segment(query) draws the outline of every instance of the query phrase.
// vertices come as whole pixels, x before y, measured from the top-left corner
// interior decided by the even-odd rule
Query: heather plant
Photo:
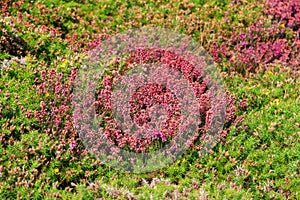
[[[295,32],[299,30],[300,18],[300,5],[299,1],[291,1],[275,0],[273,1],[267,0],[266,3],[267,10],[266,8],[265,13],[272,16],[275,23],[283,24],[288,27],[292,28]]]
[[[71,109],[70,105],[72,98],[72,92],[73,84],[75,80],[76,76],[76,68],[73,68],[69,77],[63,80],[63,74],[58,72],[54,69],[49,70],[41,72],[41,83],[37,87],[37,93],[45,97],[45,100],[40,102],[40,109],[33,112],[29,111],[28,116],[33,114],[35,118],[39,121],[42,130],[44,130],[48,135],[58,136],[62,138],[69,138],[69,149],[72,151],[76,151],[76,142],[74,138],[75,137],[74,132],[75,134],[74,128],[72,124]]]
[[[222,87],[210,59],[206,53],[186,38],[175,33],[162,30],[143,29],[110,38],[104,41],[97,47],[90,52],[88,63],[84,65],[75,87],[74,114],[75,125],[79,134],[86,146],[103,159],[111,159],[115,158],[118,162],[127,161],[134,162],[133,166],[141,165],[140,160],[148,160],[154,150],[156,162],[163,157],[170,156],[164,153],[170,148],[173,159],[197,140],[201,142],[206,141],[201,145],[195,144],[199,150],[208,151],[215,143],[215,137],[219,134],[225,122],[227,128],[236,118],[235,98],[222,91]],[[149,111],[156,104],[161,105],[166,111],[165,123],[161,124],[152,121]],[[107,68],[114,73],[104,76],[96,102],[94,103],[95,81],[101,77]],[[189,85],[184,85],[180,79],[176,81],[177,75],[164,69],[168,68],[179,71]],[[100,128],[94,120],[94,116],[101,116],[101,124]],[[191,87],[196,99],[190,99],[189,87]],[[128,69],[134,69],[138,71],[129,71],[129,77],[122,79],[122,75],[126,77]],[[154,162],[147,171],[156,169]],[[174,38],[166,40],[166,32]],[[119,53],[127,55],[123,61]],[[153,63],[164,66],[162,68],[156,67]],[[163,150],[152,148],[158,145]],[[236,123],[241,122],[242,118],[238,118]],[[193,53],[200,56],[198,59]],[[144,152],[148,157],[144,158]],[[123,166],[118,163],[117,167]],[[114,86],[119,84],[120,88]],[[161,162],[158,167],[163,166]],[[107,158],[102,157],[108,154]],[[172,92],[168,89],[172,87]],[[120,83],[116,81],[121,79]]]
[[[225,42],[218,44],[216,42],[212,45],[211,52],[217,62],[221,59],[229,64],[230,68],[244,74],[246,73],[258,71],[267,69],[270,64],[276,63],[298,69],[299,65],[299,25],[298,21],[299,15],[299,3],[292,1],[271,1],[267,2],[265,13],[273,17],[269,20],[265,20],[249,27],[244,31],[238,33],[234,32],[229,39],[224,39]],[[279,8],[275,7],[277,4]]]

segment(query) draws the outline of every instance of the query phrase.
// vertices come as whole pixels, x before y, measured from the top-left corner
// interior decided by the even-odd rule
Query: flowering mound
[[[75,86],[73,103],[74,107],[74,123],[79,134],[84,143],[97,157],[114,166],[131,170],[135,167],[143,171],[155,170],[176,159],[183,151],[191,146],[198,138],[202,138],[201,144],[197,147],[205,152],[211,148],[222,131],[224,123],[230,124],[235,118],[234,98],[225,92],[212,61],[205,51],[186,38],[164,30],[144,29],[113,37],[105,41],[91,52],[87,63],[80,71]],[[171,38],[166,39],[167,34],[171,34]],[[165,111],[158,110],[157,105]],[[98,84],[99,79],[103,81]],[[111,73],[106,72],[107,68]]]

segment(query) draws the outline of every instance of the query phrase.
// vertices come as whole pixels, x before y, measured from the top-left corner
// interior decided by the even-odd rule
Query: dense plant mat
[[[17,1],[3,0],[0,4],[1,11],[0,22],[0,199],[7,199],[193,199],[300,199],[299,165],[300,157],[300,76],[300,2],[295,0],[226,0],[152,1],[50,0]],[[72,122],[72,98],[74,81],[88,51],[96,47],[105,39],[115,34],[131,29],[145,26],[167,28],[190,36],[208,51],[215,61],[225,83],[228,96],[228,119],[216,146],[207,154],[199,157],[197,143],[189,149],[172,165],[151,173],[137,174],[127,173],[110,168],[90,154],[78,136]]]

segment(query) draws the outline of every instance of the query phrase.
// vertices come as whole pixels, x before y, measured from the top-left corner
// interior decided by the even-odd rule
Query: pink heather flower
[[[5,13],[7,9],[8,5],[8,0],[6,0],[2,7],[2,13]]]
[[[239,124],[239,123],[243,122],[244,118],[244,116],[240,116],[236,117],[236,118],[233,123],[235,125]]]
[[[41,101],[40,104],[41,109],[45,109],[46,105],[44,101]]]
[[[243,100],[239,102],[238,106],[239,110],[246,110],[248,106],[247,100]]]
[[[158,138],[162,139],[163,142],[167,141],[166,140],[166,139],[165,135],[160,132],[156,132],[158,133],[155,133],[155,137]]]
[[[69,149],[72,151],[75,150],[76,146],[77,146],[75,141],[73,140],[71,140]]]
[[[30,110],[26,112],[25,116],[28,118],[32,116],[33,114],[31,110]]]
[[[65,140],[62,140],[60,145],[63,146],[67,145],[66,144]]]
[[[175,151],[177,149],[176,145],[172,145],[171,148],[171,150]]]

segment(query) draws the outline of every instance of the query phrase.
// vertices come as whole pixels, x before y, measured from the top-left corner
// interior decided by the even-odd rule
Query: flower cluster
[[[126,65],[120,73],[115,72],[115,76],[104,75],[96,101],[96,110],[99,116],[104,112],[111,111],[112,107],[112,94],[114,78],[119,77],[121,73],[126,75],[126,70],[130,69],[133,64],[145,64],[154,62],[181,72],[193,90],[198,102],[198,111],[201,117],[201,123],[198,130],[195,130],[194,140],[201,136],[203,138],[206,133],[215,125],[212,121],[219,106],[226,106],[226,112],[224,116],[225,125],[228,126],[236,119],[235,97],[226,92],[223,99],[218,99],[219,102],[212,101],[214,97],[212,89],[208,87],[209,80],[201,75],[205,73],[195,68],[191,63],[181,57],[170,51],[159,49],[144,49],[140,48],[131,52],[129,58],[126,59]],[[131,135],[129,131],[123,131],[119,129],[117,120],[111,115],[106,117],[105,124],[106,122],[105,131],[106,137],[110,139],[110,143],[115,144],[120,147],[126,146],[130,149],[136,152],[146,152],[148,147],[154,141],[159,139],[163,142],[168,141],[176,135],[181,117],[180,109],[180,104],[174,95],[166,87],[156,84],[146,84],[133,93],[129,102],[131,119],[139,126],[143,126],[147,127],[151,120],[149,112],[150,108],[156,104],[162,105],[166,111],[167,115],[165,123],[160,130],[143,134],[143,137],[138,137],[138,135]],[[132,83],[137,80],[131,80]]]
[[[76,142],[75,138],[76,136],[72,121],[72,112],[71,108],[72,94],[73,85],[77,74],[77,69],[73,68],[69,77],[64,80],[63,74],[58,72],[54,69],[42,71],[41,74],[41,83],[37,87],[37,93],[43,95],[44,99],[40,103],[40,109],[33,112],[35,117],[42,126],[42,130],[43,130],[50,135],[55,136],[59,136],[59,138],[70,138],[70,150],[75,151],[76,147]]]
[[[267,8],[265,12],[273,17],[270,26],[267,20],[258,23],[249,27],[246,31],[234,32],[229,39],[223,38],[224,42],[220,44],[214,43],[212,46],[210,51],[216,62],[225,61],[229,61],[229,65],[233,66],[238,72],[253,72],[262,67],[265,69],[270,63],[279,63],[283,65],[287,65],[295,68],[299,67],[300,40],[299,36],[300,32],[300,10],[299,3],[295,1],[268,1]]]
[[[276,0],[267,0],[266,5],[267,5],[267,9],[265,11],[266,14],[273,16],[275,20],[282,24],[282,23],[289,27],[294,28],[294,30],[296,30],[300,28],[299,23],[300,25],[300,2],[298,1],[294,1]]]

